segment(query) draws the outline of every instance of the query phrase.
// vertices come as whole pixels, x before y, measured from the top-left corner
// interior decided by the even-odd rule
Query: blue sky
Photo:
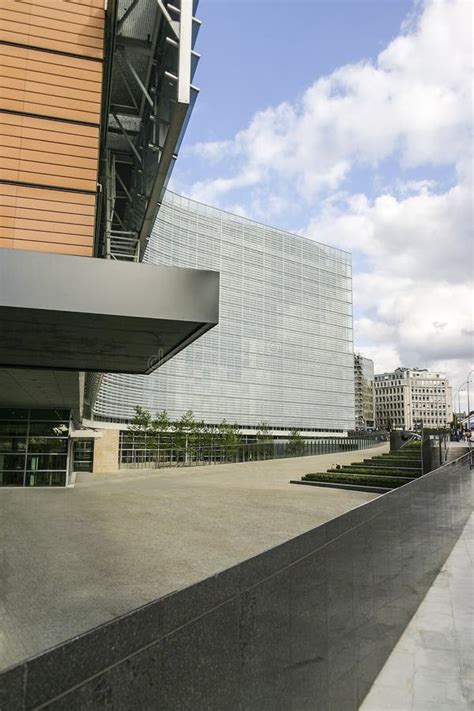
[[[187,129],[181,154],[173,175],[173,182],[176,188],[213,175],[213,167],[199,162],[185,149],[199,142],[225,140],[244,127],[258,110],[290,100],[296,100],[317,77],[326,75],[343,65],[374,57],[399,32],[400,26],[414,6],[412,0],[290,0],[201,0],[197,14],[202,23],[196,48],[202,57],[193,82],[200,88],[200,94]],[[301,229],[305,215],[297,214],[278,223],[283,229]],[[372,172],[360,176],[369,191],[373,180]]]
[[[186,135],[186,143],[224,139],[244,126],[256,111],[281,102],[295,99],[316,77],[327,74],[342,65],[375,56],[399,31],[400,25],[412,6],[411,0],[373,0],[368,2],[333,0],[201,0],[197,13],[202,22],[197,48],[203,57],[194,80],[201,93]],[[185,167],[177,164],[177,173]]]
[[[173,175],[171,187],[194,198],[353,252],[355,347],[374,359],[377,373],[400,365],[445,370],[455,386],[472,366],[474,324],[468,304],[472,297],[472,41],[471,30],[473,5],[465,0],[384,0],[340,2],[336,0],[201,0],[197,14],[203,22],[197,46],[202,58],[194,82],[201,90]]]

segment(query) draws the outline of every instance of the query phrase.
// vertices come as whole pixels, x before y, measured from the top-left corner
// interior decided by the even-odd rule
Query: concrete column
[[[94,443],[93,473],[109,473],[118,471],[119,445],[119,430],[108,430],[104,429],[102,432],[102,437],[95,438]]]

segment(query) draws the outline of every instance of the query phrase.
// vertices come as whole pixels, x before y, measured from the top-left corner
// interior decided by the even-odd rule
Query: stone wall
[[[93,473],[110,473],[118,471],[119,467],[118,458],[119,460],[119,442],[120,430],[104,429],[101,432],[102,436],[94,439]]]
[[[0,676],[0,709],[37,708],[77,710],[110,708],[116,710],[143,709],[209,711],[315,711],[355,711],[358,707],[449,554],[472,510],[472,476],[466,456],[400,488],[384,495],[298,537],[200,583],[160,599],[20,665]]]

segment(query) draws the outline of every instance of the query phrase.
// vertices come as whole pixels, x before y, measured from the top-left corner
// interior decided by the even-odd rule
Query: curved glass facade
[[[196,418],[210,424],[218,423],[224,418],[241,426],[253,427],[263,420],[275,427],[341,431],[354,427],[354,388],[351,261],[350,254],[306,238],[245,219],[168,192],[160,209],[143,261],[156,264],[216,270],[221,274],[220,313],[219,325],[149,376],[105,375],[94,409],[95,419],[131,418],[135,405],[141,405],[153,413],[165,409],[173,420],[191,409]]]

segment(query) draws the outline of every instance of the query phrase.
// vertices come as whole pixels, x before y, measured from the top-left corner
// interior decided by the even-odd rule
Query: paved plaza
[[[308,472],[325,470],[333,464],[359,461],[389,450],[386,444],[369,450],[311,457],[177,469],[128,471],[107,475],[80,475],[74,489],[7,489],[0,494],[2,588],[0,599],[0,668],[4,668],[164,595],[203,579],[288,540],[376,497],[364,492],[293,486],[288,481]]]

